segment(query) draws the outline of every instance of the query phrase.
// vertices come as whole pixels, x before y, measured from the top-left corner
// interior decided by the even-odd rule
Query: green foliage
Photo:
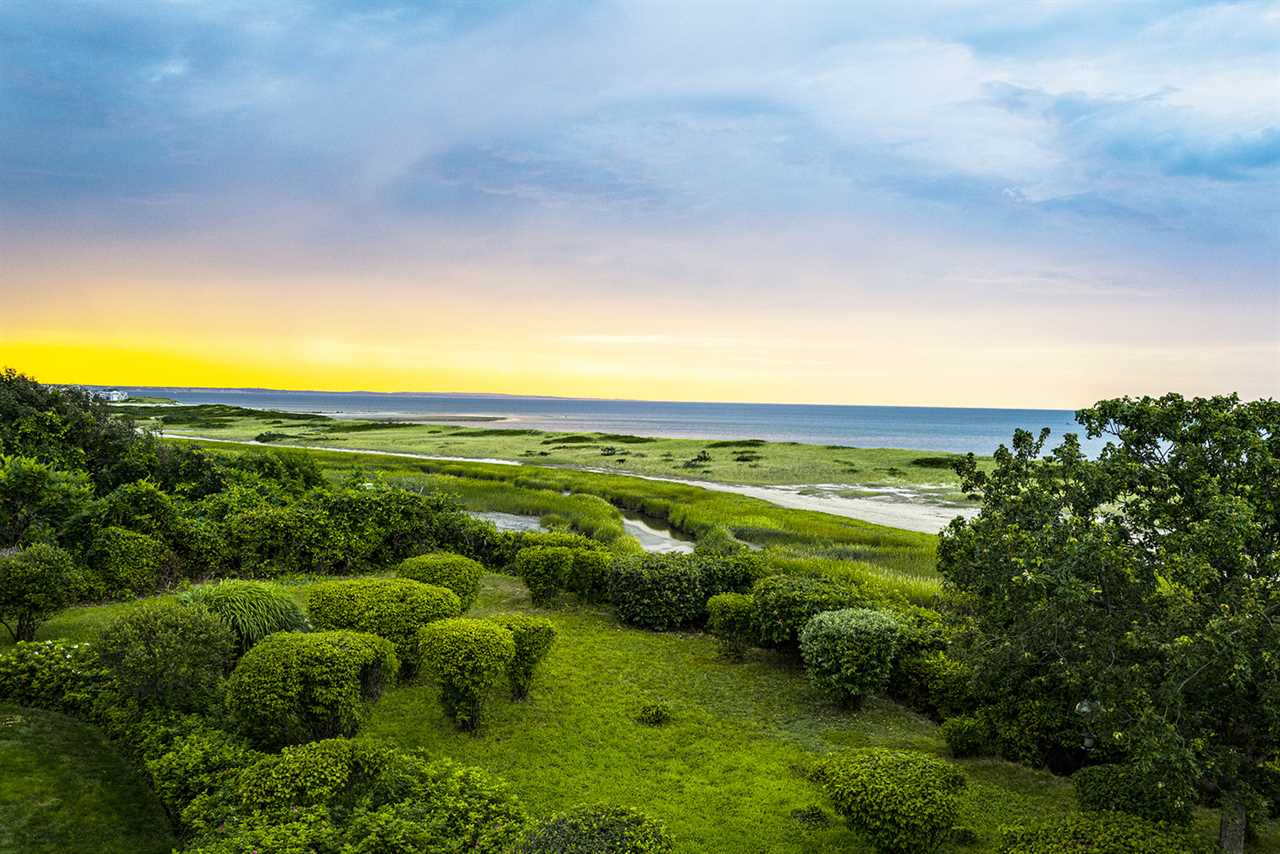
[[[238,651],[240,655],[267,635],[281,631],[308,631],[310,627],[305,614],[288,593],[268,583],[230,579],[196,587],[180,595],[179,600],[185,603],[204,607],[226,622],[236,637]]]
[[[703,573],[697,559],[690,555],[674,554],[644,554],[625,557],[617,561],[612,571],[611,597],[619,618],[626,624],[657,631],[680,628],[698,622],[705,616],[706,597]]]
[[[15,641],[33,641],[36,629],[43,621],[72,601],[78,581],[70,556],[60,548],[42,543],[38,543],[8,554],[0,552],[0,625],[4,626]]]
[[[88,713],[106,680],[107,675],[89,644],[58,640],[35,642],[20,642],[0,654],[0,699],[21,705],[80,715]]]
[[[180,711],[196,711],[210,708],[218,699],[222,680],[234,657],[235,639],[230,629],[221,619],[203,607],[182,605],[169,601],[150,603],[122,615],[105,628],[95,648],[104,664],[110,670],[120,693],[146,706],[152,705]]]
[[[422,664],[441,686],[441,701],[447,714],[464,730],[474,730],[479,724],[487,696],[498,682],[510,673],[516,654],[516,646],[510,631],[490,621],[465,618],[454,618],[435,622],[421,629],[418,636]]]
[[[38,542],[61,542],[71,536],[75,520],[88,509],[92,500],[92,487],[85,472],[61,470],[32,458],[0,454],[0,549]]]
[[[819,613],[808,621],[801,632],[799,640],[802,656],[812,683],[838,701],[858,705],[866,695],[880,692],[887,685],[894,656],[903,633],[898,620],[890,613],[868,609],[845,609]]]
[[[90,562],[93,572],[89,582],[94,594],[116,598],[129,598],[152,593],[172,580],[173,554],[165,543],[147,534],[113,526],[99,529],[93,540]]]
[[[1015,433],[1011,448],[1000,447],[991,473],[980,472],[972,458],[959,467],[964,489],[983,501],[978,517],[953,522],[939,541],[940,569],[956,589],[972,599],[974,626],[964,657],[975,667],[975,687],[1002,753],[1039,759],[1065,753],[1064,768],[1083,761],[1079,735],[1086,723],[1069,712],[1087,698],[1099,709],[1087,726],[1103,736],[1104,754],[1138,764],[1164,762],[1169,783],[1217,792],[1227,816],[1240,823],[1263,782],[1263,765],[1275,756],[1275,735],[1280,728],[1280,619],[1280,490],[1280,401],[1241,402],[1237,396],[1187,399],[1172,394],[1163,397],[1104,401],[1075,415],[1089,436],[1109,439],[1095,460],[1085,457],[1074,434],[1042,457],[1048,434]],[[1222,842],[1238,853],[1241,833]]]
[[[763,556],[759,553],[744,549],[730,552],[717,552],[696,551],[694,559],[702,574],[704,590],[708,597],[727,592],[746,593],[750,591],[754,583],[766,574],[768,567]]]
[[[509,631],[513,639],[515,652],[509,670],[509,677],[513,699],[521,700],[527,697],[537,666],[549,652],[556,635],[554,626],[549,619],[520,614],[501,614],[488,618]]]
[[[642,706],[635,719],[640,724],[653,727],[660,727],[670,722],[673,716],[671,709],[666,703],[658,702],[651,702]]]
[[[1197,794],[1183,775],[1164,773],[1168,770],[1158,765],[1143,767],[1126,764],[1110,764],[1084,767],[1071,776],[1077,802],[1083,811],[1121,811],[1152,821],[1186,826],[1190,823]]]
[[[752,594],[756,609],[756,623],[762,645],[787,649],[797,648],[801,630],[813,616],[821,612],[860,607],[866,604],[863,595],[853,586],[818,577],[776,575],[762,578],[753,585]]]
[[[283,632],[269,635],[249,650],[238,663],[227,685],[227,709],[234,726],[253,743],[267,749],[329,737],[353,734],[366,715],[368,703],[380,695],[385,684],[394,679],[399,666],[391,642],[373,635],[348,631],[325,631],[309,633]]]
[[[412,676],[418,667],[417,633],[424,626],[434,621],[458,616],[461,612],[459,598],[452,590],[419,582],[408,578],[365,578],[326,582],[313,587],[308,596],[308,609],[315,626],[320,629],[345,629],[377,635],[393,643],[404,676]]]
[[[947,744],[952,756],[959,758],[986,756],[991,755],[992,750],[988,728],[984,721],[972,716],[959,716],[946,719],[941,725],[940,732]]]
[[[971,711],[975,704],[969,688],[973,669],[964,662],[949,656],[941,650],[900,654],[895,660],[888,691],[894,698],[913,708],[937,718],[947,719]]]
[[[480,582],[485,570],[479,562],[462,555],[446,552],[435,552],[405,559],[397,568],[397,575],[427,584],[451,589],[460,599],[460,613],[464,613],[471,608],[479,591]]]
[[[184,811],[195,802],[219,798],[223,790],[232,784],[244,768],[252,764],[260,755],[238,736],[202,723],[174,739],[152,756],[145,759],[145,766],[151,778],[152,787],[168,811],[180,820]]]
[[[565,584],[566,589],[588,602],[601,602],[608,598],[611,566],[614,558],[610,553],[598,548],[574,548],[573,559]]]
[[[708,598],[706,605],[708,615],[706,629],[719,640],[722,654],[732,659],[741,659],[750,647],[757,643],[758,633],[756,622],[756,609],[754,597],[748,594],[732,593],[722,593]]]
[[[1221,849],[1206,844],[1183,831],[1172,829],[1122,812],[1100,812],[1070,817],[1031,828],[1016,827],[1004,829],[999,848],[1000,854],[1060,854],[1067,852],[1082,854],[1210,854]]]
[[[694,552],[700,555],[727,555],[736,554],[746,551],[748,547],[734,536],[732,531],[728,526],[720,524],[710,526],[698,536]]]
[[[816,776],[834,802],[835,810],[846,819],[850,827],[862,833],[880,851],[905,853],[934,851],[945,840],[958,814],[958,794],[965,784],[964,776],[949,764],[921,753],[872,748],[838,755],[821,762]]]
[[[574,559],[574,550],[568,547],[554,546],[531,546],[520,549],[515,555],[514,567],[516,574],[524,581],[530,592],[532,601],[538,605],[544,605],[550,602],[560,591],[564,590],[573,567]]]
[[[166,543],[175,543],[178,534],[180,511],[171,497],[165,493],[151,480],[141,480],[119,486],[101,500],[97,515],[98,524],[103,527],[117,527],[144,534]]]
[[[603,804],[578,806],[566,811],[554,814],[531,830],[514,850],[519,854],[667,854],[673,850],[672,840],[661,823],[633,809]]]

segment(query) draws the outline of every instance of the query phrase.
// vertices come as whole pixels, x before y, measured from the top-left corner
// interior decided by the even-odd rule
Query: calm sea
[[[1070,411],[1011,409],[664,402],[454,394],[281,391],[271,390],[121,387],[132,395],[148,394],[169,397],[184,403],[219,403],[253,408],[322,413],[346,417],[393,418],[465,415],[499,417],[505,420],[484,425],[495,428],[526,428],[563,431],[593,431],[655,436],[718,439],[754,438],[827,445],[898,448],[990,454],[1000,442],[1008,443],[1016,427],[1035,431],[1049,426],[1056,438],[1066,432],[1081,432]],[[1097,452],[1102,442],[1085,443],[1086,450]]]

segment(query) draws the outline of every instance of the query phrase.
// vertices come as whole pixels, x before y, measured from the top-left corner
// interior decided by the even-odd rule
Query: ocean
[[[1104,443],[1085,439],[1070,410],[670,402],[457,394],[339,392],[141,387],[117,387],[133,395],[165,396],[187,404],[219,403],[251,408],[320,413],[343,417],[377,419],[436,418],[461,415],[503,418],[477,426],[492,428],[587,431],[684,438],[727,439],[755,438],[773,441],[860,447],[902,448],[948,452],[989,454],[1001,443],[1008,444],[1016,428],[1036,431],[1046,426],[1052,429],[1051,445],[1066,432],[1080,433],[1086,452],[1096,453]]]

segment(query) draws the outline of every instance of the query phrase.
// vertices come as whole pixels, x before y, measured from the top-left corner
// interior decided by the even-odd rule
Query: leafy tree
[[[1189,400],[1173,394],[1158,398],[1107,400],[1076,414],[1089,436],[1109,439],[1096,461],[1086,458],[1072,434],[1047,456],[1040,457],[1048,434],[1015,433],[1012,449],[999,448],[993,472],[980,473],[972,456],[958,465],[965,490],[984,502],[976,519],[954,521],[940,539],[939,567],[952,586],[973,597],[975,625],[967,653],[977,679],[978,695],[990,709],[1032,709],[1047,722],[1030,736],[1055,741],[1074,728],[1078,745],[1086,728],[1101,758],[1123,758],[1139,773],[1182,777],[1222,808],[1220,842],[1227,851],[1241,852],[1249,814],[1260,808],[1267,762],[1275,762],[1280,741],[1280,403],[1268,400],[1242,403],[1236,395]]]
[[[55,541],[65,534],[77,516],[87,510],[92,500],[92,488],[83,472],[63,471],[29,457],[15,456],[0,456],[0,547],[10,547],[32,542]]]
[[[63,550],[55,546],[39,543],[22,550],[0,555],[0,624],[8,630],[14,641],[33,641],[39,623],[73,601],[76,583],[75,570],[70,556]]]

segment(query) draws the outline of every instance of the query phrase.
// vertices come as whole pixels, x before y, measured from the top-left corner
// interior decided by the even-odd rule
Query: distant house
[[[97,390],[93,392],[94,396],[109,402],[121,402],[127,400],[129,396],[128,392],[117,390]]]

